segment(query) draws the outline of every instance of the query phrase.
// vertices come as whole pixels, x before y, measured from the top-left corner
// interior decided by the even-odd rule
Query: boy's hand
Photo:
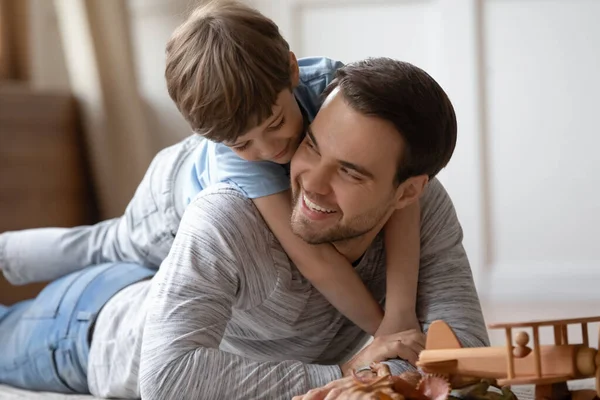
[[[367,366],[374,362],[380,362],[385,360],[398,358],[403,359],[415,366],[420,352],[424,349],[425,343],[425,335],[421,332],[415,329],[388,335],[380,336],[373,339],[372,343],[367,346],[346,363],[341,366],[343,376],[350,376],[352,371],[359,368]]]

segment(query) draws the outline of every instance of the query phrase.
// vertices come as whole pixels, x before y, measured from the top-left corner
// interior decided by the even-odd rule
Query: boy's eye
[[[250,143],[249,141],[241,145],[233,147],[232,148],[237,151],[243,151],[247,149],[249,147]]]
[[[282,117],[279,123],[275,126],[270,126],[268,129],[272,131],[277,130],[281,128],[285,122],[285,117]]]

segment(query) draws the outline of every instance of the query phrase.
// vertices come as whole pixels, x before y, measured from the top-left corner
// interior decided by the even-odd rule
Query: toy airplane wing
[[[422,370],[428,373],[451,373],[455,371],[459,362],[449,354],[447,358],[442,357],[442,359],[437,358],[429,359],[423,357],[425,351],[454,349],[459,349],[462,347],[457,337],[450,327],[444,321],[439,320],[432,322],[428,330],[427,335],[425,350],[421,355],[417,364]]]
[[[463,348],[455,334],[449,325],[440,320],[432,322],[427,333],[426,348],[420,354],[417,366],[427,373],[458,375],[473,377],[497,379],[506,378],[506,349],[502,347]]]
[[[496,382],[501,386],[520,385],[527,385],[531,384],[540,385],[548,385],[556,383],[563,382],[570,380],[574,377],[570,375],[546,374],[543,378],[539,378],[533,375],[531,376],[527,376],[510,379],[500,379]]]
[[[418,361],[417,366],[427,373],[431,373],[436,374],[434,373],[445,374],[451,374],[455,372],[457,368],[458,364],[458,360],[445,360],[443,361]]]
[[[534,330],[534,334],[542,327],[552,327],[554,331],[554,345],[570,345],[568,335],[568,325],[581,325],[583,344],[585,346],[589,346],[588,337],[588,324],[600,322],[600,316],[595,317],[546,320],[536,320],[527,322],[509,323],[497,323],[488,325],[488,328],[493,329],[505,329],[508,333],[514,328],[530,328]]]
[[[586,324],[600,322],[600,316],[595,317],[562,319],[546,320],[534,320],[526,322],[510,323],[497,323],[488,325],[488,328],[493,329],[518,328],[526,328],[548,326],[562,326],[574,324]]]
[[[427,333],[426,345],[425,349],[428,350],[453,349],[457,349],[462,347],[458,339],[453,331],[448,324],[441,320],[436,320],[431,323]]]

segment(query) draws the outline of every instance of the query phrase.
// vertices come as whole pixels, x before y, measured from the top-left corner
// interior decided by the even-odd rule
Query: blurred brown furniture
[[[79,126],[76,103],[70,94],[38,93],[26,88],[0,84],[0,232],[37,227],[60,226],[66,227],[90,223],[94,218],[94,209]],[[34,297],[45,284],[10,286],[0,274],[0,304],[11,304],[20,300]]]
[[[27,81],[30,75],[29,66],[29,5],[27,1],[19,0],[0,0],[0,80],[12,80]]]

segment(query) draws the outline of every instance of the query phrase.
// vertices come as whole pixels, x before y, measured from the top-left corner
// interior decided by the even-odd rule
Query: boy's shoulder
[[[341,61],[337,61],[326,57],[308,57],[304,58],[299,58],[298,63],[300,74],[300,79],[304,85],[309,85],[316,82],[314,81],[321,81],[325,80],[327,85],[332,80],[337,70],[344,65]]]
[[[321,94],[333,79],[337,70],[344,65],[343,63],[326,57],[310,57],[298,59],[300,84],[295,90],[295,95],[304,111],[309,123],[314,119],[321,105]]]

